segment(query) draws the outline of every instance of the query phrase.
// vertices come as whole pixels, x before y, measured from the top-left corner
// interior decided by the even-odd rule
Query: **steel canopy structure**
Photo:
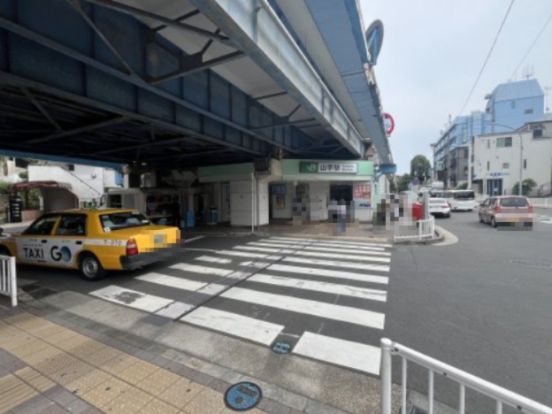
[[[378,107],[363,108],[350,89],[339,89],[325,77],[319,63],[301,47],[271,5],[263,0],[127,0],[117,2],[110,0],[0,0],[0,150],[6,154],[29,154],[99,163],[169,168],[249,161],[263,156],[350,159],[363,158],[367,141],[377,141],[382,116],[373,116]],[[321,45],[328,54],[335,54],[335,46],[325,38]],[[372,102],[376,95],[366,89],[362,99]],[[317,12],[310,3],[306,10],[316,22]],[[382,161],[390,154],[381,152]]]

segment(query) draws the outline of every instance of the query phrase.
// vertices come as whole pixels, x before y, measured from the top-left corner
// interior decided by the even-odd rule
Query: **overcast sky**
[[[509,4],[510,0],[358,0],[362,8],[366,28],[375,19],[383,20],[384,27],[384,41],[376,68],[376,73],[384,109],[395,117],[396,127],[390,139],[393,156],[398,167],[398,173],[408,172],[410,159],[419,152],[432,160],[431,143],[436,141],[449,116],[457,116],[473,84]],[[547,27],[515,78],[511,77],[517,65],[552,12],[552,0],[516,0],[486,69],[464,113],[468,113],[472,110],[483,110],[485,105],[484,96],[492,90],[496,84],[512,79],[521,79],[528,66],[543,88],[552,85],[552,22]],[[548,101],[548,106],[552,107],[552,89]]]

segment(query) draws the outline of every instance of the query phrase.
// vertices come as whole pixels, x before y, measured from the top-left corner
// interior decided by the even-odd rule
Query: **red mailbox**
[[[417,221],[418,220],[422,220],[423,218],[423,207],[422,203],[416,202],[415,201],[412,205],[412,216],[413,220]]]

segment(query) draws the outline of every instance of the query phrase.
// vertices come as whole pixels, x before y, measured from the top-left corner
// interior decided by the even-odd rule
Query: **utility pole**
[[[519,170],[519,180],[518,191],[518,195],[522,196],[522,192],[523,172],[523,145],[522,132],[520,131],[517,133],[519,134],[520,154],[520,158],[519,163],[520,161]]]

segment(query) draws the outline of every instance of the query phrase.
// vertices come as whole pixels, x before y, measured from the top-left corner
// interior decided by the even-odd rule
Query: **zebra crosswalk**
[[[95,297],[152,314],[270,347],[277,341],[288,341],[291,354],[375,375],[379,374],[380,355],[379,340],[385,325],[385,312],[392,254],[390,244],[293,237],[265,237],[218,249],[188,249],[197,255],[190,259],[138,275],[123,286],[113,284],[89,293]]]

